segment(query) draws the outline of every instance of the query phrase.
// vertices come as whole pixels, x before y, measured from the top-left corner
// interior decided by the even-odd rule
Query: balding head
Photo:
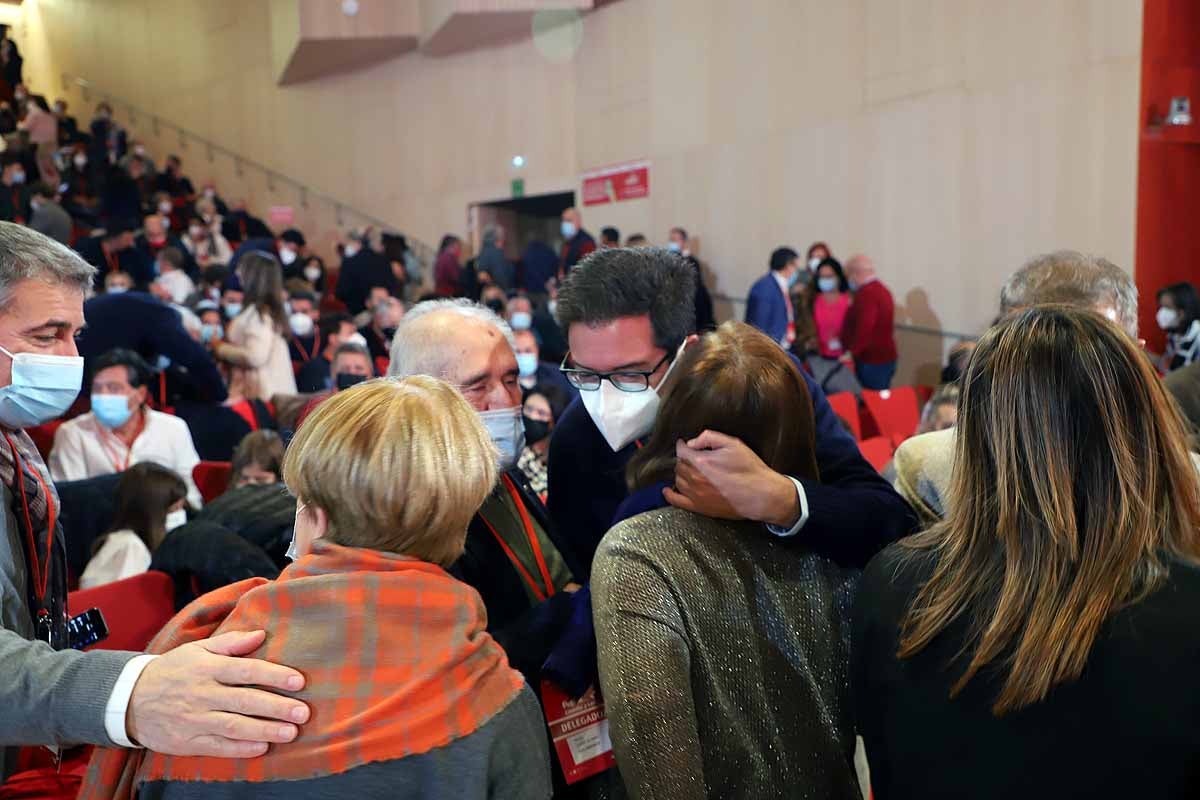
[[[858,254],[851,257],[845,266],[845,273],[848,280],[856,284],[860,285],[876,276],[875,266],[870,258],[864,254]]]
[[[401,377],[428,375],[442,379],[456,386],[477,410],[483,411],[514,407],[520,404],[521,394],[517,379],[518,372],[511,328],[491,310],[465,300],[434,300],[416,305],[400,322],[393,339],[388,376]]]
[[[1027,307],[1052,303],[1070,305],[1094,310],[1121,326],[1133,338],[1137,338],[1137,289],[1130,274],[1103,258],[1069,250],[1062,250],[1034,257],[1008,279],[1001,290],[1000,313],[1005,316]]]
[[[581,225],[581,216],[577,208],[571,207],[562,212],[562,220],[574,224],[578,229]]]

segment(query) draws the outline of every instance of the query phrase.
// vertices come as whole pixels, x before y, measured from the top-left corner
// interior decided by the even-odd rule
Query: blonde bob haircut
[[[463,551],[468,524],[498,480],[497,453],[477,413],[452,385],[429,376],[372,380],[336,394],[318,406],[297,433],[286,453],[282,479],[298,501],[323,509],[329,520],[324,539],[339,545],[398,553],[445,566],[452,564]]]

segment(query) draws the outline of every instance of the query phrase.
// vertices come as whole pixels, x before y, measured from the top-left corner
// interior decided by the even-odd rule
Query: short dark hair
[[[205,283],[215,286],[223,286],[230,274],[228,266],[220,264],[213,264],[203,269],[201,276],[201,280]]]
[[[31,187],[31,195],[36,197],[51,198],[55,197],[57,193],[56,190],[44,181],[37,181]]]
[[[318,304],[318,300],[316,296],[313,292],[305,290],[301,291],[297,290],[289,293],[289,299],[292,301],[307,301],[312,303],[314,307]]]
[[[657,347],[673,351],[696,330],[695,299],[696,272],[682,257],[662,248],[613,248],[593,252],[571,270],[558,293],[557,316],[564,333],[574,324],[596,325],[624,317],[649,315]]]
[[[185,262],[184,256],[181,249],[171,246],[165,248],[161,251],[160,256],[163,260],[170,264],[177,269],[182,269]]]
[[[178,155],[174,154],[170,154],[167,158],[167,162],[174,162],[177,164],[182,165],[182,160]]]
[[[6,152],[2,155],[0,155],[0,168],[6,169],[11,166],[18,165],[23,165],[21,158],[17,153],[11,152]]]
[[[460,241],[458,237],[451,234],[448,234],[443,236],[438,249],[439,253],[443,252],[452,245]]]
[[[601,236],[604,241],[610,241],[619,243],[620,239],[620,235],[619,230],[615,227],[609,226],[601,229]]]
[[[100,372],[111,367],[124,366],[127,372],[127,379],[131,386],[138,388],[146,384],[152,371],[150,366],[137,352],[124,348],[115,348],[100,355],[91,365],[91,375],[95,376]]]
[[[283,241],[303,248],[306,244],[305,238],[301,232],[294,228],[289,228],[282,233],[279,238]]]
[[[686,241],[688,240],[688,236],[687,232],[684,228],[676,226],[676,227],[671,228],[670,233],[678,233],[683,240]]]
[[[1156,300],[1160,303],[1164,294],[1170,295],[1180,315],[1180,320],[1171,332],[1186,333],[1192,322],[1200,319],[1200,298],[1194,285],[1188,282],[1180,282],[1168,286],[1160,290],[1156,295]]]
[[[319,332],[322,342],[326,342],[330,336],[338,333],[342,325],[346,323],[353,324],[353,319],[348,313],[342,312],[336,312],[321,316],[318,321],[318,326]]]
[[[526,396],[535,394],[543,396],[547,401],[551,411],[552,420],[556,423],[560,420],[571,399],[565,390],[558,385],[547,383],[538,383]]]
[[[779,271],[787,267],[793,261],[798,258],[798,254],[794,249],[787,247],[780,247],[773,251],[770,258],[770,269],[773,271]]]

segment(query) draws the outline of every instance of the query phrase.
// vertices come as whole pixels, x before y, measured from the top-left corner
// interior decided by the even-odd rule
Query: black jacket
[[[193,520],[169,533],[154,554],[150,569],[167,573],[175,581],[177,610],[203,594],[233,583],[253,577],[277,578],[280,570],[262,549],[226,528],[207,521]]]
[[[522,578],[477,513],[468,528],[464,554],[449,571],[479,592],[487,610],[489,631],[505,650],[513,667],[524,674],[531,685],[537,686],[541,668],[571,615],[573,595],[561,591],[544,602],[531,605]],[[558,549],[570,571],[579,581],[580,567],[565,539],[555,531],[545,507],[528,486],[526,480],[518,469],[507,473],[517,487],[525,508]]]
[[[345,303],[352,315],[363,311],[371,288],[381,286],[387,288],[389,294],[396,295],[399,287],[390,262],[384,255],[368,248],[365,248],[349,258],[343,260],[338,276],[335,295],[338,299]]]
[[[227,491],[206,505],[196,516],[196,520],[213,523],[233,532],[260,548],[282,569],[288,564],[285,554],[291,542],[297,503],[282,483],[261,485],[251,484]]]
[[[0,185],[0,220],[25,224],[29,222],[32,212],[30,204],[31,197],[30,188],[26,184],[7,186]]]
[[[130,275],[137,289],[144,291],[154,279],[153,261],[135,247],[115,252],[114,259],[117,267]],[[105,275],[113,269],[102,249],[102,236],[95,236],[82,239],[76,244],[76,250],[83,259],[97,268],[93,283],[95,291],[103,292]]]

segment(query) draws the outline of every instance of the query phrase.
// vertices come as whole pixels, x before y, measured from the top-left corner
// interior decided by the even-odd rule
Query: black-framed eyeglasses
[[[649,379],[660,367],[671,359],[674,351],[668,351],[653,368],[648,371],[623,370],[611,372],[598,372],[573,368],[566,366],[571,354],[564,357],[560,370],[572,385],[582,391],[596,391],[606,379],[620,391],[631,393],[643,392],[650,388]]]

